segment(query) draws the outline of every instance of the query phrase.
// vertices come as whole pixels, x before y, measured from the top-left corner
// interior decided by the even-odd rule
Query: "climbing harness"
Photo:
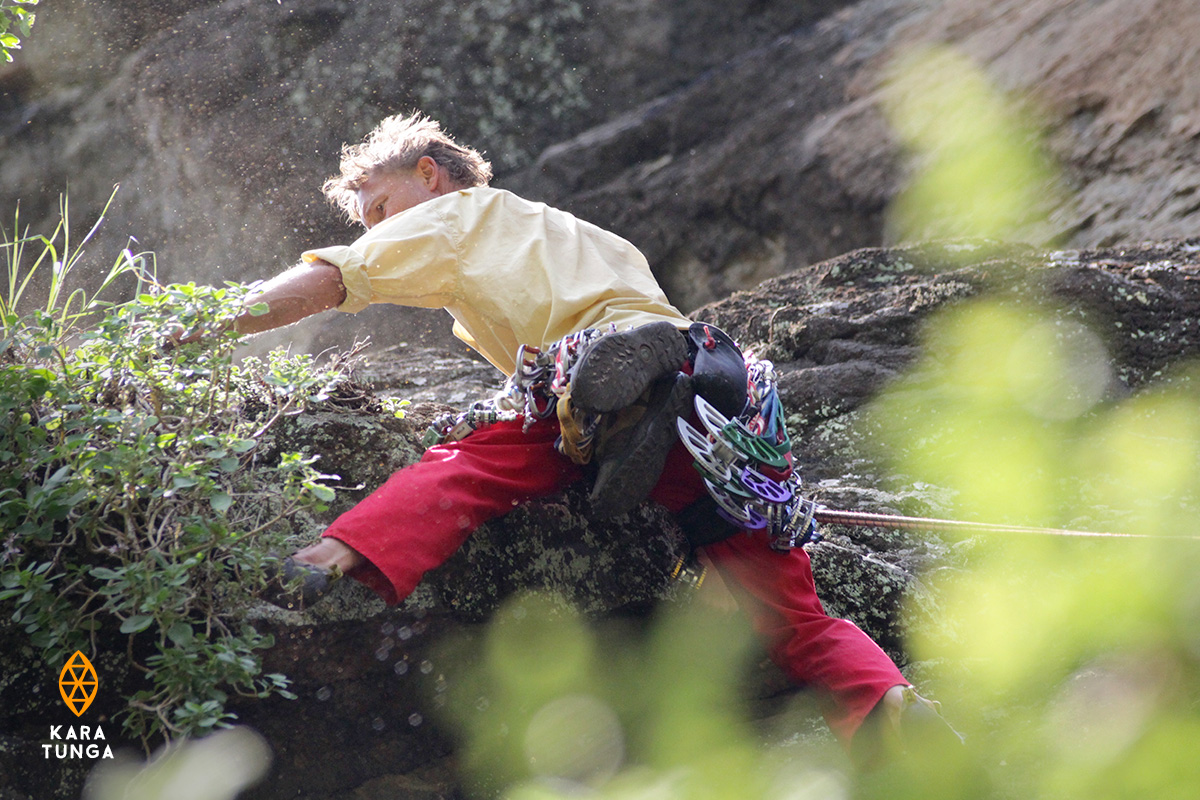
[[[523,418],[525,431],[536,422],[557,414],[559,401],[567,395],[572,367],[584,350],[597,339],[616,331],[615,324],[603,329],[586,329],[567,336],[542,349],[528,345],[520,345],[516,358],[516,368],[499,393],[489,399],[476,402],[462,413],[442,415],[434,420],[424,435],[423,444],[426,448],[439,444],[460,440],[476,429],[499,422]],[[583,415],[573,409],[571,416],[578,429],[576,446],[582,448],[590,444],[600,424],[600,415]]]
[[[742,356],[733,341],[715,326],[697,322],[688,332],[694,345],[694,376],[711,376],[713,391],[705,393],[727,408],[741,408],[737,418],[729,419],[699,392],[694,399],[696,414],[704,430],[698,430],[682,417],[676,421],[679,437],[693,458],[720,517],[734,527],[713,537],[712,542],[741,530],[768,530],[772,548],[783,552],[820,540],[816,517],[817,505],[801,496],[801,479],[791,466],[791,443],[785,425],[772,362]],[[425,447],[458,440],[482,426],[523,418],[526,429],[537,421],[558,414],[564,434],[555,446],[573,458],[588,453],[605,415],[587,413],[569,405],[571,368],[594,341],[617,330],[612,324],[606,329],[585,329],[541,349],[523,344],[518,350],[515,371],[498,394],[455,415],[445,415],[434,420],[424,439]],[[729,402],[735,395],[745,401]],[[569,407],[559,408],[564,399]]]
[[[708,567],[700,562],[690,553],[679,558],[672,569],[670,576],[671,581],[689,589],[698,589],[703,585],[708,573]]]
[[[692,457],[709,494],[717,506],[717,514],[739,530],[767,530],[771,548],[783,552],[821,540],[816,521],[817,505],[801,496],[801,477],[792,467],[790,438],[787,433],[776,386],[776,377],[772,363],[747,356],[747,403],[736,419],[726,417],[701,395],[694,397],[695,412],[702,430],[681,417],[677,422],[679,438]]]

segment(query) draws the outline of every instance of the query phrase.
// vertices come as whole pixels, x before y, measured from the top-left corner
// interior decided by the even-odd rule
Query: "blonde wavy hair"
[[[341,153],[340,174],[327,179],[321,189],[331,203],[343,211],[351,222],[363,223],[355,192],[372,176],[381,172],[413,170],[422,157],[428,156],[447,171],[453,181],[463,188],[488,184],[493,175],[491,164],[476,150],[459,144],[441,129],[440,123],[417,111],[409,115],[395,115],[385,118],[359,144],[343,146]]]

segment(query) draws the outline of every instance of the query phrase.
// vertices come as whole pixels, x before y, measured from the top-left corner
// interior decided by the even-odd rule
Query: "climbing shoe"
[[[656,380],[679,370],[687,359],[688,351],[687,340],[672,322],[662,321],[645,325],[623,332],[606,335],[594,341],[580,357],[574,368],[571,380],[571,402],[583,410],[596,413],[607,413],[625,408],[637,401]]]
[[[597,474],[590,498],[593,509],[604,516],[618,516],[629,511],[647,497],[659,479],[668,454],[677,439],[676,419],[690,412],[694,395],[690,376],[677,372],[673,377],[660,379],[652,388],[644,413],[630,426],[614,433],[604,441],[600,450]]]
[[[290,556],[277,561],[267,568],[266,587],[259,595],[260,599],[284,609],[293,610],[303,610],[315,604],[329,592],[333,584],[343,576],[340,567],[325,568],[298,561]]]
[[[853,738],[851,745],[851,757],[862,770],[875,770],[901,758],[915,758],[936,761],[961,751],[964,739],[942,716],[939,703],[924,698],[910,685],[902,688],[900,704],[884,706],[882,702],[868,717]]]

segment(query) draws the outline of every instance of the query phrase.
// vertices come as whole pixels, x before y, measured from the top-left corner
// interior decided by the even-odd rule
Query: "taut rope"
[[[895,529],[916,529],[951,532],[1006,533],[1103,538],[1174,539],[1200,541],[1200,536],[1175,536],[1087,531],[1008,525],[864,512],[829,509],[818,506],[813,516],[817,523],[867,527],[877,527]]]

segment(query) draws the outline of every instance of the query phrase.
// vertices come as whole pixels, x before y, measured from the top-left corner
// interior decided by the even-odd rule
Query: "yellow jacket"
[[[578,330],[616,325],[618,330],[666,319],[686,330],[690,322],[669,302],[654,278],[644,257],[629,241],[562,211],[491,187],[476,187],[437,197],[382,221],[352,244],[304,252],[305,261],[322,259],[340,267],[347,297],[338,310],[356,312],[375,302],[446,309],[455,319],[454,333],[509,376],[514,372],[516,351],[521,343],[542,348]]]

